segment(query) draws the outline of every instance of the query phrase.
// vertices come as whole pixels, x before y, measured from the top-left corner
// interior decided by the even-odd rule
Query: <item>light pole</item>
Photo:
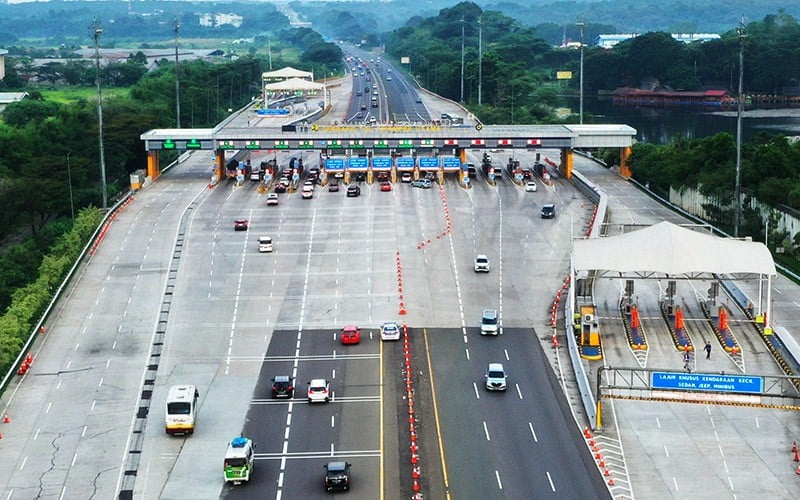
[[[73,198],[73,194],[71,178],[70,157],[71,152],[67,152],[66,159],[68,174],[68,180],[70,201],[71,215],[73,226],[75,223],[74,205]]]
[[[99,38],[103,31],[99,21],[94,21],[90,27],[93,33],[92,34],[95,44],[96,72],[96,83],[98,98],[98,129],[99,157],[101,173],[102,195],[102,208],[107,210],[108,204],[108,199],[106,177],[106,172],[104,154],[103,129],[102,95],[100,73]]]
[[[736,161],[735,184],[734,201],[735,205],[734,220],[734,237],[738,237],[741,220],[741,186],[740,182],[741,160],[741,146],[742,124],[743,102],[743,53],[744,39],[746,35],[744,32],[744,25],[741,20],[737,31],[739,39],[740,48],[739,57],[739,77],[738,88],[737,111],[737,136]]]
[[[480,106],[482,103],[482,17],[478,17],[479,37],[479,43],[478,50],[479,54],[478,65],[479,72],[478,85],[478,105]]]
[[[580,71],[579,84],[580,88],[579,95],[579,124],[583,124],[584,91],[584,47],[583,40],[585,23],[581,21],[575,24],[580,28]]]
[[[461,60],[460,83],[460,103],[464,103],[464,67],[465,33],[465,29],[464,25],[465,23],[465,19],[462,15],[461,22],[461,33],[462,37],[461,44]]]
[[[176,105],[176,120],[177,128],[181,129],[180,104],[179,81],[178,70],[179,72],[179,53],[178,40],[180,24],[178,19],[176,18],[174,22],[175,46],[175,83]]]

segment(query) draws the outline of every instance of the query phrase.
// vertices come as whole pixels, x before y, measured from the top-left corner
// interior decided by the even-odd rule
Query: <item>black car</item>
[[[360,187],[356,185],[349,185],[346,192],[347,197],[358,197],[360,194]]]
[[[332,192],[338,192],[339,190],[339,186],[338,182],[331,182],[329,185],[329,191]]]
[[[542,206],[541,213],[541,218],[546,219],[551,219],[555,217],[555,205],[553,204],[546,204]]]
[[[390,176],[389,172],[385,171],[379,171],[376,176],[378,182],[388,181],[390,177]]]
[[[324,479],[324,483],[326,491],[334,491],[339,490],[344,491],[348,491],[350,487],[350,470],[351,464],[343,461],[337,461],[331,462],[324,466],[326,471]]]
[[[284,375],[279,375],[272,378],[273,383],[272,388],[272,397],[277,398],[284,397],[289,398],[293,398],[294,389],[291,377]]]
[[[282,184],[281,183],[277,183],[274,188],[274,192],[277,193],[285,193],[286,191],[286,187]]]

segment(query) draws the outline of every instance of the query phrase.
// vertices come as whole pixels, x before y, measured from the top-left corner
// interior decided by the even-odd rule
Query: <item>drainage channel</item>
[[[152,400],[152,396],[166,335],[167,324],[180,262],[184,248],[186,227],[193,210],[200,204],[202,195],[209,191],[204,188],[191,202],[184,211],[179,223],[172,255],[169,265],[163,294],[157,321],[152,339],[147,363],[140,388],[140,394],[135,415],[132,424],[118,482],[118,500],[132,500],[134,496],[134,487],[139,468],[144,441],[146,424]]]

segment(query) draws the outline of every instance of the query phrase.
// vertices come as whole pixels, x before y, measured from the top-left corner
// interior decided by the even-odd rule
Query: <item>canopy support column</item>
[[[620,169],[619,171],[621,176],[628,178],[632,177],[632,173],[628,165],[628,159],[631,153],[631,147],[624,147],[620,149]]]
[[[159,159],[158,150],[151,150],[147,152],[147,175],[151,181],[155,181],[160,176],[161,172],[159,166]]]
[[[215,152],[214,174],[216,177],[216,182],[222,181],[225,165],[225,151],[218,148]]]
[[[561,174],[567,179],[571,179],[572,175],[573,165],[573,152],[571,148],[561,148]]]

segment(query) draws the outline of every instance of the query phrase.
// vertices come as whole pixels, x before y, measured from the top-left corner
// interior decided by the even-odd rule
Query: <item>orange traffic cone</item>
[[[798,452],[798,447],[797,449],[796,441],[794,441],[793,444],[791,451],[791,452],[796,453]]]
[[[3,423],[7,423],[6,424],[10,423],[10,419],[8,415],[6,413],[3,420]]]
[[[800,453],[799,453],[797,448],[795,448],[794,453],[794,457],[793,461],[796,462],[800,462]]]

